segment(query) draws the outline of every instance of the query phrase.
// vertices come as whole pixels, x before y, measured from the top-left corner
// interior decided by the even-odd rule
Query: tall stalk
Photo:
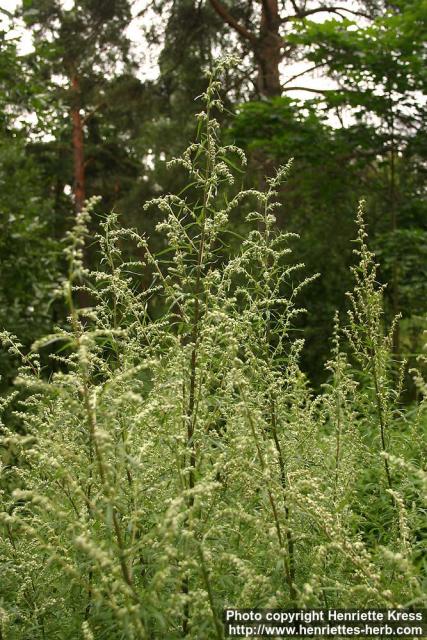
[[[128,563],[126,556],[126,548],[117,510],[112,494],[107,467],[97,436],[96,397],[90,390],[90,373],[88,367],[88,356],[87,352],[88,344],[85,344],[85,338],[73,298],[73,289],[76,279],[81,275],[82,269],[84,239],[88,232],[87,224],[90,217],[89,211],[91,203],[77,213],[76,225],[70,234],[71,244],[68,251],[69,261],[69,269],[68,280],[65,285],[65,295],[70,314],[71,325],[74,336],[81,381],[80,392],[82,398],[88,429],[89,466],[90,482],[88,490],[88,503],[90,507],[90,515],[93,520],[94,514],[90,499],[90,493],[93,482],[92,473],[92,464],[95,460],[103,495],[111,511],[114,532],[118,551],[119,563],[123,579],[128,588],[134,605],[140,601],[134,587],[131,568]],[[85,609],[84,620],[88,619],[91,607],[93,572],[91,567],[88,574],[88,602]],[[146,637],[145,631],[138,617],[135,617],[136,626],[139,630],[141,639]]]
[[[189,513],[194,505],[194,496],[192,492],[195,486],[197,461],[195,443],[195,437],[197,410],[196,405],[196,385],[198,366],[198,354],[200,335],[200,325],[202,317],[202,302],[203,276],[205,255],[206,225],[208,208],[212,201],[214,188],[213,171],[216,160],[215,127],[211,119],[211,106],[218,88],[218,82],[216,76],[211,75],[205,96],[206,102],[205,127],[204,140],[202,135],[197,154],[204,153],[205,157],[204,173],[198,175],[199,185],[203,185],[203,193],[201,209],[198,219],[200,234],[198,241],[193,293],[193,312],[191,320],[190,340],[192,344],[189,365],[189,382],[188,403],[186,413],[186,423],[187,449],[190,453],[188,485],[190,492],[187,499],[187,506]],[[182,626],[184,636],[188,635],[190,618],[189,603],[190,586],[188,575],[183,578],[182,591],[185,597]],[[190,513],[184,522],[186,527],[189,523]],[[212,601],[212,593],[209,597]]]

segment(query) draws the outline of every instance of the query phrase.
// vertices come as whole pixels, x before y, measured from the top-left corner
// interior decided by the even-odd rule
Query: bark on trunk
[[[258,89],[261,95],[270,98],[281,95],[282,91],[280,80],[279,66],[282,58],[282,40],[280,34],[280,18],[277,0],[263,0],[262,5],[261,21],[258,41],[255,47],[254,52],[258,67]]]
[[[279,13],[278,0],[262,0],[261,16],[259,32],[255,33],[237,20],[220,0],[210,0],[211,5],[223,21],[238,33],[239,37],[247,43],[253,54],[258,67],[258,73],[257,84],[260,95],[269,98],[281,95],[282,91],[280,80],[279,66],[282,59],[282,39],[280,35],[280,26],[281,22]]]
[[[84,146],[83,123],[80,111],[81,106],[80,87],[78,77],[74,75],[71,81],[73,94],[71,111],[72,127],[73,162],[74,180],[73,189],[75,206],[76,212],[80,211],[83,207],[85,199],[85,176],[84,153]]]

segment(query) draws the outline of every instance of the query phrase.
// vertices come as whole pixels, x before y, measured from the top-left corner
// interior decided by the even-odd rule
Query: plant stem
[[[198,544],[198,553],[200,561],[202,573],[208,595],[211,610],[215,627],[217,639],[219,640],[223,640],[224,636],[222,624],[218,618],[215,607],[212,589],[208,572],[201,544]]]
[[[241,385],[238,385],[239,391],[244,402],[245,410],[255,444],[260,465],[262,472],[266,471],[266,466],[256,433],[254,421],[248,407],[245,394]],[[276,502],[269,486],[267,487],[267,491],[270,504],[273,514],[277,536],[280,548],[284,551],[285,549]],[[292,578],[290,564],[290,559],[288,555],[288,559],[284,557],[285,576],[288,586],[292,605],[295,605],[296,601],[296,593]]]

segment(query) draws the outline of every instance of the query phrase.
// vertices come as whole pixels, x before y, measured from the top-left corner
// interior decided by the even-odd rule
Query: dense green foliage
[[[20,0],[14,15],[0,8],[0,341],[0,640],[223,639],[223,607],[426,607],[426,401],[427,255],[426,0],[324,0]],[[323,82],[312,85],[310,73],[321,74]]]
[[[8,640],[27,638],[191,638],[199,640],[224,637],[221,619],[222,607],[426,607],[425,540],[425,384],[420,373],[415,374],[422,401],[409,412],[401,405],[402,368],[393,355],[393,326],[384,333],[383,288],[377,282],[377,264],[368,246],[362,204],[358,210],[353,285],[345,318],[336,317],[325,386],[316,397],[300,365],[304,342],[293,329],[303,310],[298,305],[299,292],[312,287],[316,276],[304,279],[291,254],[299,239],[276,226],[281,204],[276,199],[291,167],[284,166],[266,180],[265,190],[235,190],[233,185],[247,159],[236,146],[223,146],[213,111],[221,108],[219,76],[214,76],[202,97],[205,104],[198,116],[198,138],[170,168],[181,167],[189,176],[180,194],[157,197],[144,207],[166,239],[166,249],[156,254],[149,239],[119,225],[116,213],[105,217],[98,240],[101,252],[101,268],[92,272],[84,266],[83,253],[93,201],[78,214],[64,251],[70,268],[62,287],[70,318],[66,328],[37,342],[27,356],[15,337],[3,332],[3,342],[13,355],[23,357],[17,384],[28,396],[18,409],[26,434],[19,436],[4,423],[4,443],[16,462],[4,466],[1,512],[3,572],[0,596],[1,636]],[[61,369],[46,381],[39,356],[55,342],[63,347],[54,357]],[[246,210],[246,232],[235,249],[224,251],[235,233],[233,217]],[[143,258],[128,262],[121,248],[135,242]],[[160,298],[162,313],[152,316],[150,302]],[[77,303],[83,290],[92,302],[82,309]],[[135,285],[148,271],[150,284],[142,290]]]
[[[58,258],[58,241],[71,226],[77,182],[85,180],[79,198],[100,195],[103,199],[91,224],[91,233],[97,233],[100,212],[113,209],[122,215],[123,225],[149,233],[158,250],[164,243],[150,220],[140,217],[141,204],[149,198],[177,188],[184,177],[179,167],[167,172],[166,161],[182,151],[194,131],[193,118],[198,106],[193,99],[207,88],[203,72],[221,52],[237,51],[240,64],[223,76],[226,111],[221,114],[226,140],[237,143],[249,156],[249,168],[244,184],[258,187],[274,168],[294,156],[294,170],[285,188],[288,209],[279,218],[278,225],[302,236],[295,257],[322,275],[310,291],[303,292],[302,303],[310,312],[300,324],[310,344],[302,366],[318,385],[325,380],[324,366],[334,310],[341,307],[349,281],[353,213],[360,197],[366,198],[372,243],[381,259],[380,281],[389,283],[385,298],[387,319],[403,314],[394,339],[395,355],[411,356],[420,351],[426,311],[426,232],[425,165],[427,152],[425,118],[425,0],[400,0],[394,4],[361,2],[357,8],[343,3],[342,13],[324,4],[278,2],[284,76],[282,96],[261,100],[256,81],[256,50],[214,11],[212,2],[158,0],[143,14],[141,36],[152,59],[156,50],[159,75],[155,80],[142,79],[140,63],[128,34],[135,8],[126,0],[99,3],[83,0],[72,3],[26,0],[18,5],[18,13],[32,37],[33,50],[24,55],[16,53],[18,42],[2,32],[0,59],[0,102],[4,109],[1,122],[2,176],[2,260],[6,266],[0,285],[1,296],[17,313],[3,312],[2,325],[15,331],[27,348],[47,326],[65,320],[61,306],[52,303],[52,283],[65,270]],[[228,3],[221,3],[239,25],[256,33],[262,26],[261,3],[250,0]],[[294,100],[296,86],[305,87],[307,74],[293,73],[293,65],[302,61],[335,82],[337,88],[313,90]],[[80,175],[78,179],[73,118],[79,113],[81,140]],[[34,294],[39,310],[28,323],[22,309],[36,306],[27,302]],[[245,227],[244,215],[234,217],[234,230],[239,234]],[[87,249],[92,266],[97,262],[91,243]],[[15,263],[18,254],[20,267],[12,274],[7,266]],[[42,255],[37,242],[49,237]],[[11,361],[2,374],[12,376]],[[14,184],[21,185],[16,201]],[[26,233],[30,233],[35,243],[28,243]]]

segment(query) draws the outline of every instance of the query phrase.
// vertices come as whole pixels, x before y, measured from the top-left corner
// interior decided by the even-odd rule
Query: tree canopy
[[[22,19],[33,40],[33,52],[18,54],[17,43],[2,32],[1,77],[3,172],[14,172],[21,185],[19,200],[6,188],[2,194],[4,221],[8,220],[4,246],[5,264],[15,264],[13,251],[20,254],[20,261],[31,266],[38,245],[29,246],[25,234],[51,242],[47,268],[27,273],[24,267],[15,273],[16,286],[8,288],[8,300],[21,307],[19,291],[33,292],[32,280],[45,307],[44,317],[59,320],[50,294],[62,268],[55,247],[72,222],[72,210],[81,208],[86,197],[101,195],[100,209],[121,212],[125,223],[156,236],[155,223],[141,213],[141,204],[146,198],[175,187],[181,179],[180,168],[166,172],[166,161],[181,151],[194,129],[192,118],[199,108],[193,97],[206,90],[205,72],[221,54],[235,54],[240,61],[222,77],[225,109],[221,115],[227,140],[241,144],[249,154],[251,171],[247,179],[256,186],[279,165],[294,156],[294,169],[280,195],[288,205],[279,222],[302,236],[298,251],[308,270],[323,273],[305,302],[311,319],[304,329],[311,346],[308,367],[316,377],[327,350],[321,335],[330,335],[333,311],[346,287],[345,266],[351,262],[352,213],[360,196],[366,197],[373,243],[382,263],[381,277],[390,283],[386,297],[390,315],[404,315],[395,336],[396,353],[416,351],[427,296],[425,286],[426,207],[425,202],[426,145],[425,62],[426,13],[424,0],[400,0],[396,2],[327,3],[268,0],[264,2],[215,0],[157,0],[142,7],[126,0],[99,3],[86,0],[65,4],[58,0],[24,1],[18,5],[16,19]],[[143,80],[135,53],[135,45],[157,49],[159,74],[156,79]],[[312,74],[322,74],[325,83],[313,87]],[[139,24],[138,42],[131,42],[129,32]],[[236,219],[236,233],[245,224]]]

